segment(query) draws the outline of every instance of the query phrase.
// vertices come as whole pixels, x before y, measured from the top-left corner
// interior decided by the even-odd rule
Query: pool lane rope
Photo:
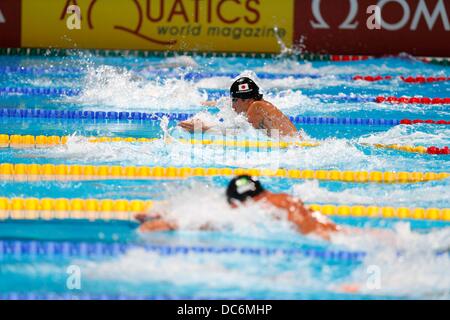
[[[154,113],[103,111],[80,111],[58,110],[34,109],[26,109],[0,108],[0,118],[44,119],[61,119],[84,120],[107,121],[159,121],[164,117],[174,120],[181,121],[186,120],[194,116],[194,114],[186,113],[164,113],[160,112]],[[372,125],[393,126],[401,124],[416,124],[420,123],[446,125],[450,124],[450,120],[412,119],[384,119],[362,118],[349,118],[323,117],[305,116],[298,115],[288,117],[293,123],[300,124],[329,125]]]
[[[226,296],[228,297],[214,296],[185,296],[169,294],[167,295],[155,295],[151,296],[143,295],[108,294],[97,293],[78,293],[74,292],[70,293],[52,292],[8,292],[6,293],[0,293],[0,300],[10,300],[14,301],[17,300],[44,301],[49,300],[53,301],[56,300],[79,300],[98,301],[102,300],[107,301],[140,300],[142,301],[165,300],[190,300],[194,301],[203,300],[259,300],[251,297],[234,297]]]
[[[313,99],[330,100],[334,102],[361,103],[373,102],[376,103],[389,103],[416,104],[439,105],[450,105],[450,98],[446,97],[442,98],[418,97],[400,97],[390,96],[386,97],[382,96],[371,97],[352,94],[348,95],[337,95],[317,94],[309,97]],[[64,88],[56,87],[0,87],[0,94],[20,94],[40,96],[76,96],[81,93],[81,89]],[[229,95],[224,91],[222,92],[215,92],[208,95],[210,99],[216,99]]]
[[[14,73],[26,75],[68,75],[72,76],[81,74],[87,71],[82,68],[58,67],[17,66],[0,66],[0,74],[9,74]],[[344,80],[351,80],[356,81],[360,80],[369,82],[386,81],[396,79],[400,79],[407,83],[428,83],[450,81],[450,77],[442,76],[414,76],[378,75],[374,76],[370,75],[356,75],[352,76],[346,75],[335,75],[334,77]],[[159,70],[142,70],[130,69],[130,71],[141,73],[141,72],[150,73],[156,76],[179,77],[189,80],[195,80],[213,77],[224,77],[235,78],[239,76],[239,73],[225,72],[190,72],[183,74],[170,72]],[[314,74],[290,73],[275,73],[259,72],[255,75],[260,79],[277,79],[290,78],[299,79],[312,78],[310,79],[326,78],[328,75]]]
[[[347,182],[360,183],[417,183],[447,179],[450,175],[448,172],[411,172],[349,171],[327,170],[271,169],[239,168],[167,167],[129,166],[87,165],[22,164],[0,163],[0,180],[27,181],[75,181],[98,180],[114,180],[118,179],[127,180],[179,179],[183,179],[191,177],[208,177],[221,176],[228,177],[246,174],[254,176],[282,178]]]
[[[76,292],[72,291],[71,293],[53,292],[14,292],[0,293],[0,300],[13,300],[11,301],[20,300],[41,301],[52,300],[50,301],[58,300],[62,301],[69,300],[78,300],[82,301],[86,300],[91,301],[125,301],[134,300],[145,301],[174,300],[178,301],[183,300],[195,301],[204,300],[243,300],[241,301],[250,300],[258,300],[258,298],[254,298],[251,296],[212,296],[204,296],[198,295],[190,296],[171,294],[147,295],[141,295],[137,294],[135,295],[119,294],[92,293]]]
[[[281,58],[279,53],[232,52],[210,52],[188,51],[178,51],[168,50],[160,51],[138,50],[123,50],[117,49],[113,50],[103,49],[81,49],[59,48],[0,48],[0,55],[15,56],[40,56],[53,57],[58,56],[62,57],[67,56],[72,56],[91,54],[95,56],[108,57],[137,57],[145,58],[150,57],[165,58],[183,56],[187,56],[207,58],[241,58],[264,59],[270,59]],[[328,61],[339,62],[362,61],[375,57],[366,55],[340,55],[320,54],[305,52],[292,51],[289,55],[284,55],[302,61]],[[424,57],[420,59],[428,59],[424,62],[437,63],[442,61],[442,65],[446,62],[446,58],[432,58]]]
[[[450,105],[450,98],[435,98],[415,96],[416,97],[408,97],[382,96],[378,96],[374,99],[376,103],[380,103],[401,104],[415,104],[438,105]]]
[[[228,255],[235,254],[247,256],[259,256],[263,257],[282,256],[299,256],[307,258],[316,258],[324,260],[335,261],[358,262],[366,256],[365,252],[310,247],[294,248],[286,248],[246,247],[224,246],[219,247],[213,246],[200,246],[145,244],[138,245],[121,243],[84,242],[34,241],[8,240],[0,240],[0,260],[28,258],[98,258],[113,257],[127,253],[128,251],[138,249],[156,253],[162,256],[187,255],[191,254]]]
[[[0,220],[65,220],[69,219],[78,220],[101,221],[136,221],[133,216],[138,213],[148,212],[156,203],[165,203],[162,201],[142,200],[108,199],[98,199],[38,198],[0,198]],[[389,206],[383,207],[376,206],[315,204],[307,204],[307,207],[320,212],[328,216],[353,217],[363,217],[372,218],[429,220],[450,221],[450,208],[423,208],[393,207]]]
[[[385,149],[389,149],[407,152],[414,153],[426,154],[437,155],[450,155],[450,151],[448,146],[443,147],[441,148],[434,146],[427,147],[421,146],[410,146],[406,145],[390,144],[375,144],[371,145],[365,144],[363,145],[373,146],[377,148]]]
[[[154,113],[103,111],[80,111],[58,110],[34,109],[26,109],[0,108],[0,118],[44,119],[66,119],[77,120],[114,121],[160,121],[164,116],[171,120],[182,121],[191,118],[195,114],[185,113],[164,113],[160,112]],[[295,116],[288,116],[293,123],[302,124],[327,125],[373,125],[392,126],[400,124],[402,120],[392,119],[351,118],[321,117],[304,116],[299,115]],[[450,121],[444,121],[438,124],[450,124]],[[409,122],[409,119],[404,120]]]
[[[373,82],[391,80],[398,78],[407,83],[420,83],[418,84],[427,83],[442,82],[446,81],[450,81],[450,77],[440,76],[433,77],[433,76],[426,77],[422,76],[406,76],[408,77],[402,76],[391,76],[393,75],[383,76],[379,75],[375,76],[368,76],[356,75],[351,78],[356,81],[361,80],[371,82]]]
[[[0,48],[0,55],[15,56],[45,56],[56,57],[73,56],[91,54],[95,56],[108,57],[143,57],[141,58],[153,57],[166,58],[171,57],[186,56],[209,58],[228,58],[226,57],[237,58],[268,59],[280,58],[280,54],[268,53],[230,52],[210,52],[188,51],[168,51],[127,50],[89,49],[43,48]],[[296,59],[300,61],[322,61],[343,62],[362,61],[376,58],[375,56],[365,55],[341,55],[319,54],[307,52],[300,52],[294,51],[287,57]],[[418,56],[413,58],[421,62],[445,66],[450,66],[450,58],[442,57],[430,57]]]
[[[175,139],[166,141],[169,143],[173,142],[185,144],[213,146],[236,147],[244,148],[273,149],[277,148],[282,149],[293,147],[317,147],[321,143],[304,141],[300,142],[290,142],[286,141],[276,142],[272,141],[226,140],[214,139],[216,140],[206,139]],[[71,136],[49,136],[41,135],[37,136],[29,135],[12,135],[0,134],[0,148],[41,148],[62,145],[66,145]],[[390,145],[380,144],[374,144],[375,148],[393,149],[401,151],[416,153],[442,155],[446,155],[450,154],[448,146],[440,148],[435,146],[428,147],[420,146],[401,146],[394,144]],[[115,143],[119,142],[132,143],[150,143],[162,140],[158,138],[111,137],[81,137],[80,135],[79,139],[84,139],[90,143]],[[362,144],[364,145],[371,146],[370,144]]]
[[[272,141],[229,140],[211,139],[172,139],[165,141],[169,143],[173,142],[185,144],[200,145],[210,145],[230,147],[263,148],[283,148],[281,149],[292,147],[315,147],[321,145],[316,142],[300,141],[296,142]],[[5,148],[9,147],[16,148],[36,148],[62,145],[66,145],[71,137],[69,136],[49,136],[41,135],[37,136],[29,135],[10,135],[0,134],[0,148]],[[137,143],[150,143],[162,140],[159,138],[145,138],[123,137],[92,137],[72,136],[75,138],[83,139],[90,143],[109,143],[116,142]]]

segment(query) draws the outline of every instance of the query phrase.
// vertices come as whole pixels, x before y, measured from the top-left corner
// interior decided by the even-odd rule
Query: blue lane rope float
[[[11,73],[31,75],[37,75],[66,74],[64,73],[71,74],[78,74],[84,72],[84,70],[80,68],[62,67],[50,67],[24,66],[0,66],[0,74],[6,74],[10,75]]]
[[[89,294],[85,293],[54,293],[50,292],[44,293],[39,292],[35,293],[25,292],[27,293],[19,292],[9,292],[7,293],[0,293],[0,300],[73,300],[144,300],[255,300],[254,298],[248,297],[204,297],[200,296],[196,297],[189,296],[167,295],[157,295],[153,296],[139,295],[107,294],[97,294],[93,293]]]
[[[29,241],[13,240],[0,240],[0,260],[7,258],[37,257],[44,258],[60,257],[62,258],[85,257],[95,257],[99,258],[116,256],[127,252],[133,249],[143,249],[149,252],[154,252],[166,256],[194,254],[216,254],[220,255],[233,254],[237,254],[249,256],[273,256],[277,255],[290,256],[300,256],[311,258],[352,262],[359,262],[366,256],[366,252],[355,251],[320,249],[311,247],[290,249],[272,248],[235,247],[229,246],[224,247],[202,246],[190,246],[180,245],[174,246],[166,245],[144,244],[136,245],[121,243],[106,243],[98,242],[94,243],[82,242]]]
[[[70,96],[75,96],[80,95],[81,89],[77,89],[58,87],[0,87],[0,94],[22,94],[40,96],[59,96],[63,95]]]
[[[162,117],[167,117],[171,120],[186,120],[195,114],[181,113],[165,113],[161,112],[153,113],[129,112],[103,111],[86,111],[56,110],[34,109],[10,109],[4,108],[0,110],[0,118],[4,117],[7,118],[31,118],[66,119],[84,119],[107,120],[148,120],[152,121],[161,120]]]
[[[99,120],[154,121],[158,121],[165,117],[169,118],[169,120],[183,121],[195,116],[191,113],[165,113],[161,112],[153,113],[129,112],[103,111],[81,111],[59,110],[31,109],[22,109],[4,108],[0,110],[0,118],[30,118],[53,119],[71,119],[80,120],[84,119]],[[329,125],[373,125],[392,126],[399,125],[402,120],[396,119],[392,119],[352,118],[320,117],[302,116],[288,116],[293,123],[300,124]]]
[[[29,66],[22,66],[0,66],[0,74],[8,74],[15,73],[21,75],[77,75],[85,73],[87,69],[79,68],[75,68],[56,66],[49,67]],[[194,81],[214,77],[222,77],[235,78],[239,76],[239,73],[231,72],[188,72],[184,74],[181,72],[167,71],[159,69],[150,69],[128,68],[129,71],[141,74],[150,74],[154,76],[165,77],[175,77]],[[375,76],[349,75],[332,75],[332,77],[342,80],[351,81],[361,80],[370,82],[387,81],[398,79],[408,83],[424,83],[442,81],[449,81],[450,77],[440,76],[433,77],[431,76],[426,77],[422,76],[380,75]],[[299,73],[277,73],[257,72],[256,75],[259,79],[283,79],[287,78],[300,79],[317,79],[330,77],[330,75]],[[180,70],[185,70],[181,66]]]
[[[0,87],[0,95],[9,94],[22,94],[34,96],[76,96],[81,93],[82,89],[78,88],[48,87]],[[375,97],[371,97],[351,94],[349,95],[338,95],[316,94],[308,97],[312,99],[319,99],[328,102],[330,101],[335,102],[360,103],[366,103],[371,102],[381,104],[385,99],[388,103],[390,100],[379,96]],[[228,91],[213,89],[214,90],[206,89],[199,89],[208,93],[208,99],[218,99],[229,95]],[[446,100],[450,98],[435,98],[441,101],[437,104],[443,105],[447,105]],[[417,98],[417,102],[409,102],[407,103],[422,104],[435,104],[434,102],[426,103]],[[398,100],[409,100],[406,98],[394,98]],[[425,98],[428,100],[433,100],[429,98]],[[379,101],[381,97],[383,101]]]
[[[338,95],[320,94],[316,94],[308,97],[312,99],[317,99],[327,101],[338,102],[359,103],[363,103],[372,102],[377,103],[377,97],[364,96],[352,94],[346,95],[342,94]],[[213,100],[217,100],[224,97],[228,97],[230,93],[226,90],[218,89],[212,89],[203,88],[199,89],[206,92],[208,96],[208,99]]]
[[[63,95],[70,96],[76,96],[81,93],[81,89],[77,88],[73,89],[72,88],[54,87],[0,87],[0,94],[22,94],[36,96],[59,96]],[[338,102],[351,102],[349,103],[358,102],[362,103],[371,102],[377,102],[377,97],[369,97],[353,95],[333,95],[317,94],[310,97],[325,100],[332,100]],[[208,94],[209,99],[218,99],[229,95],[228,91],[222,90],[214,90],[204,89]]]
[[[183,79],[194,81],[203,79],[207,78],[218,77],[237,78],[241,73],[225,72],[190,72],[183,75]],[[256,73],[256,76],[260,79],[278,79],[289,78],[300,79],[307,78],[316,79],[324,77],[324,76],[316,74],[291,74],[281,73],[277,74],[267,73],[263,73],[259,72],[261,73]],[[353,76],[342,76],[342,79],[352,80]]]
[[[32,66],[0,66],[0,74],[12,74],[10,73],[33,75],[56,74],[78,74],[83,73],[87,70],[80,68],[58,67],[49,67],[51,68]],[[137,69],[131,68],[130,71],[138,73],[148,73],[160,76],[168,76],[177,77],[192,81],[214,77],[222,77],[235,78],[239,76],[239,73],[227,72],[189,72],[184,74],[180,73],[176,74],[171,71],[155,70]],[[280,73],[276,74],[264,72],[257,72],[257,77],[261,79],[276,79],[291,78],[298,79],[309,78],[314,79],[326,77],[327,76],[316,74],[304,74],[298,73],[294,74],[284,73]],[[353,80],[353,76],[346,76],[348,75],[340,76],[337,78],[345,80]]]

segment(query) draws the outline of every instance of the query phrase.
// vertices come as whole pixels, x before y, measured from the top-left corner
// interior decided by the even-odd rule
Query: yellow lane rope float
[[[0,198],[0,220],[13,219],[11,220],[62,219],[112,220],[123,220],[127,221],[134,220],[134,214],[139,213],[148,212],[156,202],[152,201],[134,200],[88,199],[44,198],[41,199],[32,198]],[[312,204],[307,206],[328,216],[343,216],[379,218],[420,219],[450,221],[450,208],[419,208],[366,206],[330,205],[324,205]]]
[[[413,153],[419,153],[426,154],[428,148],[424,146],[410,146],[406,145],[390,144],[389,145],[383,144],[373,144],[375,145],[370,145],[378,148],[387,149],[391,149],[401,151]],[[367,145],[369,144],[365,144],[363,145]]]
[[[321,144],[317,142],[305,141],[299,142],[277,141],[224,140],[216,139],[174,139],[172,138],[165,141],[170,142],[176,142],[184,144],[212,146],[238,147],[242,148],[276,149],[284,149],[292,147],[316,147]],[[68,136],[49,136],[41,135],[37,136],[29,135],[12,135],[0,134],[0,148],[46,148],[61,145],[66,145],[70,137]],[[78,136],[78,138],[83,139],[90,143],[112,143],[116,142],[137,143],[149,143],[161,140],[160,138],[145,138],[123,137],[86,137]],[[385,149],[391,149],[405,152],[427,154],[428,147],[422,146],[416,146],[392,144],[372,144],[362,143],[362,145]]]
[[[438,173],[430,172],[411,172],[349,171],[327,170],[270,169],[222,168],[205,168],[199,167],[195,168],[185,167],[180,168],[172,167],[123,166],[91,165],[17,164],[0,163],[0,180],[30,181],[45,180],[69,181],[88,180],[104,180],[119,179],[138,180],[161,179],[176,179],[192,177],[223,176],[234,176],[244,174],[255,176],[295,179],[321,180],[362,183],[413,183],[447,179],[450,173],[445,172]]]
[[[204,139],[200,140],[194,139],[177,139],[172,141],[174,141],[185,144],[204,145],[210,145],[232,147],[261,148],[279,148],[284,149],[292,146],[301,147],[314,147],[319,145],[319,143],[302,141],[303,142],[293,142],[255,141],[244,140],[240,141],[232,140],[220,140]],[[0,134],[0,148],[41,148],[67,144],[70,136],[49,136],[41,135],[37,136],[29,135],[12,135]],[[124,138],[120,137],[78,137],[82,139],[84,138],[90,143],[130,142],[135,143],[150,143],[161,139],[158,138],[138,138],[128,137]]]

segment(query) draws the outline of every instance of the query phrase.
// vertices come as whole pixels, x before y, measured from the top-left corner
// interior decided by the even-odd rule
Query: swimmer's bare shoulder
[[[287,116],[273,104],[265,100],[259,100],[253,102],[250,106],[248,110],[248,121],[257,129],[267,129],[270,133],[270,130],[279,130],[280,135],[285,136],[296,136],[301,137],[296,128]]]

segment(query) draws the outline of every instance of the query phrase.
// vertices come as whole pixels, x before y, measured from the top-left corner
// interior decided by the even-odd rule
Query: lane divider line
[[[65,119],[72,120],[119,121],[159,121],[164,117],[174,120],[181,121],[186,120],[194,116],[194,114],[186,113],[164,113],[160,112],[154,113],[128,112],[102,111],[80,111],[58,110],[34,109],[26,109],[0,108],[0,118],[47,119],[56,119],[60,120]],[[349,118],[325,117],[305,116],[298,115],[288,117],[293,123],[300,124],[329,125],[370,125],[393,126],[401,124],[414,124],[418,123],[437,124],[450,124],[450,120],[412,119],[404,119],[362,118]]]
[[[121,243],[83,242],[33,241],[7,240],[0,240],[0,259],[18,259],[27,257],[52,258],[64,258],[83,257],[96,258],[118,256],[134,249],[139,249],[165,256],[196,254],[203,254],[225,255],[236,254],[248,256],[301,256],[309,258],[316,258],[330,260],[356,262],[365,257],[366,253],[359,251],[333,250],[310,247],[284,249],[280,248],[259,247],[209,246],[166,245],[154,244],[141,244],[137,245]]]
[[[11,73],[31,75],[46,75],[69,76],[76,76],[86,72],[86,70],[82,68],[54,67],[20,66],[0,66],[0,74],[11,74]],[[450,81],[450,77],[442,76],[412,76],[390,75],[357,75],[352,76],[348,75],[337,75],[337,79],[358,81],[359,80],[370,82],[387,81],[387,80],[400,79],[406,83],[420,83],[418,84],[438,82]],[[188,80],[198,80],[213,77],[222,77],[235,78],[239,76],[239,73],[227,72],[189,72],[184,74],[176,73],[172,71],[154,70],[141,70],[132,68],[128,70],[137,73],[143,73],[163,77],[176,77]],[[289,78],[300,79],[309,78],[313,79],[326,78],[328,75],[300,73],[275,73],[259,72],[255,75],[260,79],[278,79]]]
[[[400,97],[390,96],[386,97],[382,96],[371,97],[352,94],[346,95],[337,95],[317,94],[309,97],[313,99],[330,100],[337,102],[359,102],[364,103],[368,102],[385,103],[421,104],[444,105],[450,104],[450,98],[448,97],[441,98],[419,97]],[[21,94],[41,96],[59,96],[63,95],[68,96],[76,96],[81,93],[81,89],[77,88],[47,87],[0,87],[0,94]],[[209,99],[218,99],[229,94],[225,91],[218,91],[208,94]]]
[[[395,76],[391,75],[383,76],[379,75],[375,76],[370,76],[356,75],[351,78],[356,81],[361,80],[369,82],[375,82],[379,81],[392,80],[397,78],[407,83],[428,83],[439,82],[450,81],[450,77],[440,76],[432,77],[434,76],[423,77],[425,76],[406,76],[408,77],[402,76]]]
[[[102,220],[103,221],[115,220],[124,221],[135,221],[133,216],[137,213],[147,212],[154,206],[156,202],[162,203],[162,201],[141,200],[109,199],[89,199],[47,198],[0,198],[0,220],[53,220],[80,219],[94,221]],[[307,206],[328,216],[382,218],[430,220],[450,221],[450,208],[415,208],[399,207],[399,208],[388,206],[384,207],[374,206],[349,205],[309,204]]]
[[[164,179],[176,179],[192,177],[233,176],[244,174],[248,174],[253,176],[272,177],[291,179],[323,180],[332,181],[362,183],[414,183],[448,179],[450,173],[444,172],[437,173],[431,172],[411,172],[349,171],[327,170],[269,169],[236,168],[170,167],[124,166],[92,165],[86,165],[22,164],[0,163],[0,180],[27,181],[51,180],[56,181],[104,180],[114,180],[118,179],[135,180]]]
[[[388,97],[382,96],[379,96],[375,97],[375,102],[380,103],[403,104],[416,104],[439,105],[449,105],[450,103],[450,98],[446,97],[447,98],[441,98],[419,97],[404,97],[386,96]]]
[[[199,145],[207,145],[230,147],[269,149],[276,149],[274,148],[284,149],[292,147],[317,147],[321,143],[304,141],[300,142],[293,142],[283,141],[279,142],[269,141],[252,141],[246,140],[238,141],[234,140],[206,139],[201,140],[195,139],[175,139],[166,141],[170,143],[175,142],[184,144]],[[0,134],[0,148],[41,148],[62,145],[67,145],[70,136],[49,136],[41,135],[37,136],[29,135],[12,135]],[[435,146],[428,147],[420,146],[400,146],[396,144],[389,145],[383,144],[374,144],[373,146],[377,148],[390,149],[414,153],[442,155],[446,155],[450,154],[448,146],[440,148]],[[137,143],[151,143],[162,139],[156,138],[113,137],[85,137],[79,136],[76,138],[84,139],[90,143],[112,143],[116,142]],[[362,143],[362,145],[371,146],[370,144]]]
[[[0,300],[28,300],[32,301],[61,300],[90,300],[88,301],[107,300],[117,301],[126,300],[126,301],[133,300],[147,301],[160,300],[190,300],[194,301],[203,300],[222,300],[226,299],[233,300],[259,300],[251,297],[236,297],[204,296],[183,296],[171,294],[150,296],[144,295],[134,295],[114,294],[78,293],[44,292],[46,293],[38,292],[8,292],[6,293],[0,293]]]
[[[279,141],[281,142],[269,141],[231,140],[208,139],[174,139],[167,142],[177,142],[185,144],[202,145],[211,145],[231,147],[262,148],[286,148],[294,146],[299,147],[315,147],[321,145],[316,142],[301,141],[299,142],[289,142]],[[5,148],[9,147],[16,148],[35,148],[62,145],[66,145],[70,137],[68,136],[49,136],[41,135],[37,136],[29,135],[12,135],[0,134],[0,148]],[[123,137],[87,137],[77,136],[77,138],[84,139],[90,143],[109,143],[116,142],[139,143],[150,143],[161,140],[160,138],[145,138]]]
[[[390,149],[413,153],[429,154],[438,155],[450,155],[450,151],[448,146],[443,147],[441,148],[434,146],[427,147],[421,146],[412,146],[402,145],[392,144],[388,145],[384,144],[374,144],[375,148]],[[362,144],[365,145],[369,145],[367,144]]]
[[[96,56],[109,57],[140,57],[144,58],[151,57],[158,57],[165,58],[170,57],[187,56],[209,58],[209,57],[218,58],[224,58],[228,57],[237,58],[268,59],[279,58],[279,54],[266,53],[230,52],[209,52],[187,51],[168,51],[128,50],[88,49],[45,48],[0,48],[0,55],[15,56],[73,56],[79,54],[91,54]],[[376,56],[364,55],[336,55],[309,53],[292,52],[289,56],[300,61],[325,61],[339,62],[362,61],[370,59],[376,59]],[[412,59],[427,63],[445,66],[450,66],[450,59],[446,57],[437,57],[417,56]]]
[[[170,57],[187,56],[209,58],[228,58],[226,57],[239,58],[270,59],[279,58],[279,54],[270,53],[240,52],[210,52],[188,51],[178,51],[166,50],[162,51],[146,50],[123,50],[117,49],[113,50],[103,49],[79,49],[57,48],[0,48],[0,55],[25,56],[73,56],[79,54],[91,54],[96,56],[109,57],[140,57],[144,58],[151,57],[157,57],[166,58]],[[292,52],[289,56],[301,61],[330,61],[339,62],[360,61],[369,59],[375,57],[366,55],[336,55],[309,53]],[[442,60],[446,62],[446,58],[433,58],[423,57],[422,59],[430,63],[436,61],[436,64]]]

